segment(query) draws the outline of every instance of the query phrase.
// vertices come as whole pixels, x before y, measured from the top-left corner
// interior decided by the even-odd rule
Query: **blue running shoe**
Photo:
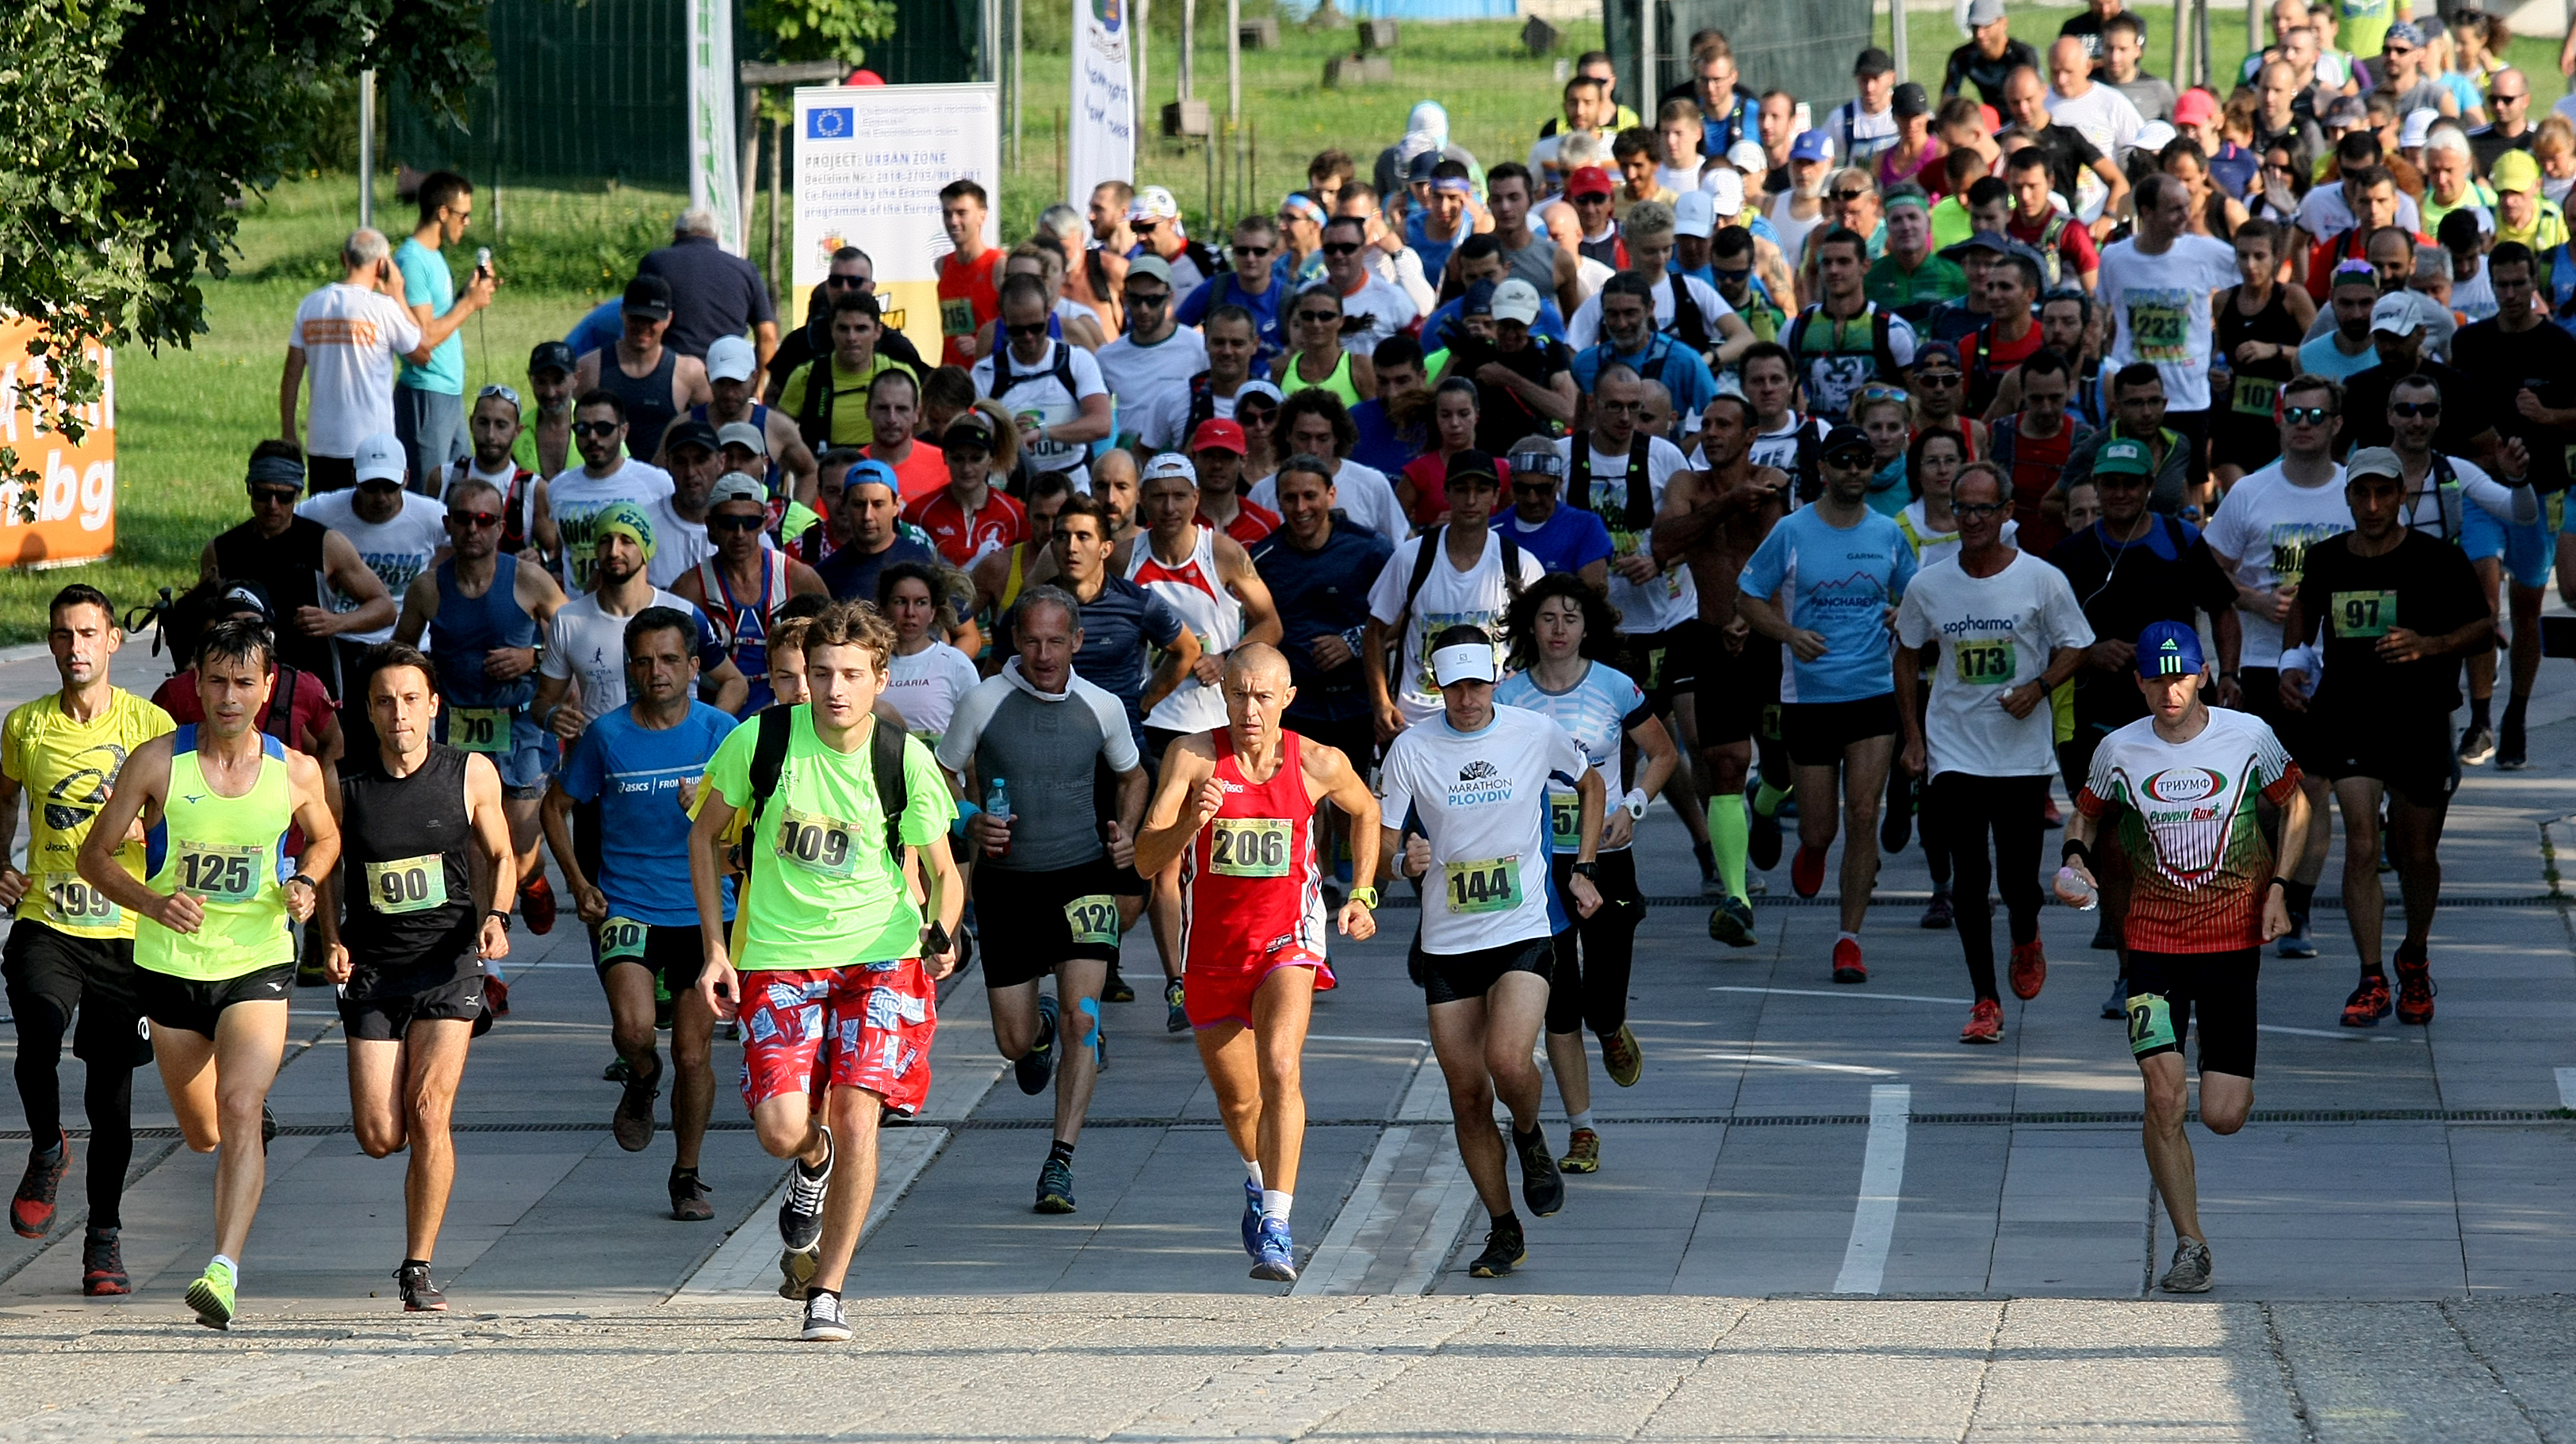
[[[1295,1260],[1295,1248],[1286,1219],[1265,1216],[1260,1220],[1256,1261],[1249,1276],[1255,1279],[1292,1283],[1298,1276]]]
[[[1262,1217],[1260,1188],[1248,1178],[1245,1183],[1246,1205],[1241,1221],[1242,1241],[1247,1255],[1256,1259],[1260,1258],[1259,1236]]]

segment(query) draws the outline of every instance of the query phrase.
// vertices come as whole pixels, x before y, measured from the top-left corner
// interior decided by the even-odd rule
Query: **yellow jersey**
[[[142,743],[175,730],[173,719],[159,706],[124,689],[111,689],[109,705],[95,720],[82,724],[65,713],[58,693],[13,707],[0,725],[0,774],[27,791],[29,801],[28,869],[31,886],[14,911],[18,919],[38,922],[72,936],[105,939],[136,937],[136,920],[79,877],[76,859],[96,812],[106,801],[127,757]],[[131,875],[144,876],[145,847],[133,841],[119,849],[118,859]]]

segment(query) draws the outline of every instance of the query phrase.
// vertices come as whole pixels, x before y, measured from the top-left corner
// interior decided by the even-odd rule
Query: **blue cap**
[[[2171,621],[2161,621],[2149,625],[2139,636],[2135,649],[2138,674],[2144,678],[2202,673],[2206,665],[2198,633],[2191,626]]]
[[[883,485],[900,497],[900,485],[892,468],[882,461],[870,458],[852,465],[845,474],[844,483],[845,490],[867,484]]]
[[[1833,143],[1830,136],[1822,130],[1808,130],[1797,135],[1792,142],[1790,157],[1791,161],[1803,161],[1832,160],[1834,153]]]

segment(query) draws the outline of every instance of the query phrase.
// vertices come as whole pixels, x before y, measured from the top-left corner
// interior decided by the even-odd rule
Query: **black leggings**
[[[90,1228],[121,1228],[121,1197],[133,1151],[131,1108],[133,1067],[110,1060],[87,1060],[83,1103],[90,1127],[86,1172]],[[13,1074],[36,1148],[58,1140],[62,1123],[58,1070],[69,1021],[53,1002],[33,996],[14,999],[18,1048]]]
[[[1953,882],[1949,840],[1944,826],[1939,822],[1935,793],[1928,780],[1911,777],[1900,763],[1890,766],[1887,799],[1888,815],[1892,815],[1905,800],[1907,787],[1913,787],[1914,823],[1934,891],[1951,891]],[[1927,683],[1918,694],[1917,719],[1919,727],[1927,717],[1930,688]]]
[[[1953,895],[1955,925],[1977,999],[1998,998],[1991,932],[1990,881],[2001,894],[2009,914],[2011,936],[2017,946],[2037,939],[2043,898],[2038,874],[2044,830],[2043,811],[2049,780],[2046,776],[1990,777],[1952,771],[1936,776],[1927,794],[1929,818],[1943,828],[1955,876]],[[1988,833],[1993,840],[1993,870],[1989,868]]]
[[[1546,1021],[1550,1034],[1573,1034],[1588,1026],[1598,1037],[1613,1035],[1624,1025],[1635,935],[1644,913],[1632,852],[1624,849],[1598,854],[1595,884],[1603,903],[1589,919],[1576,914],[1571,891],[1573,855],[1559,853],[1551,863],[1554,882],[1572,925],[1554,937],[1555,964]]]

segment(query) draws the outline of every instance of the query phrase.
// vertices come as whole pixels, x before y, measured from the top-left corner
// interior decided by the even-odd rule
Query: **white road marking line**
[[[2273,1025],[2258,1025],[2258,1031],[2331,1039],[2341,1041],[2367,1043],[2395,1043],[2408,1040],[2405,1034],[2388,1034],[2355,1030],[2325,1030]]]
[[[1358,1183],[1337,1214],[1325,1240],[1308,1259],[1292,1294],[1423,1294],[1432,1285],[1477,1198],[1456,1148],[1444,1079],[1434,1058],[1421,1058],[1396,1110],[1396,1122],[1381,1133]]]
[[[776,1295],[780,1246],[775,1227],[776,1208],[787,1186],[786,1165],[782,1164],[777,1183],[732,1235],[674,1291],[674,1297],[734,1294]],[[862,1251],[908,1190],[948,1142],[951,1132],[943,1127],[885,1130],[879,1138],[879,1179],[861,1235]]]
[[[1367,1044],[1398,1044],[1419,1049],[1429,1047],[1427,1040],[1393,1036],[1311,1034],[1306,1035],[1309,1042],[1321,1042]]]
[[[2576,1111],[2576,1068],[2561,1067],[2554,1070],[2560,1101],[2560,1107]]]
[[[1880,1291],[1902,1189],[1910,1105],[1910,1086],[1899,1084],[1877,1084],[1871,1088],[1871,1120],[1851,1232],[1842,1268],[1832,1290],[1838,1294],[1876,1295]]]
[[[1788,1056],[1753,1053],[1731,1053],[1720,1052],[1704,1055],[1709,1061],[1773,1065],[1877,1077],[1900,1077],[1899,1071],[1859,1065],[1839,1064]]]
[[[1886,993],[1844,988],[1830,990],[1719,985],[1712,987],[1711,991],[1757,994],[1772,994],[1923,1002],[1967,1006],[1973,1003],[1974,999]]]

